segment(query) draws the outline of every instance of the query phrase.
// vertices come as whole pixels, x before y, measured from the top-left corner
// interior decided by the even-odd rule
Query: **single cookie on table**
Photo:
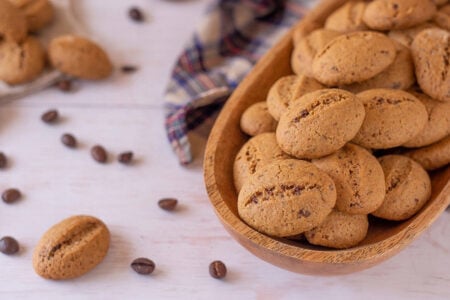
[[[437,101],[431,98],[425,94],[416,92],[409,92],[412,94],[424,104],[427,110],[428,114],[428,119],[426,124],[422,131],[417,135],[403,145],[405,147],[414,148],[426,146],[436,142],[442,139],[447,136],[450,132],[450,102],[443,102]]]
[[[294,45],[294,50],[291,56],[291,67],[294,73],[298,75],[305,75],[309,77],[313,77],[312,68],[312,63],[316,53],[323,49],[326,44],[341,34],[337,31],[326,29],[321,28],[313,31],[303,39],[300,39],[298,43]]]
[[[52,21],[54,17],[54,10],[53,6],[49,0],[8,0],[17,7],[22,10],[25,15],[27,21],[28,27],[28,31],[32,32],[36,32],[48,25]]]
[[[383,71],[377,75],[365,81],[344,86],[340,88],[350,91],[354,93],[358,93],[366,90],[378,88],[385,88],[405,90],[411,87],[415,81],[414,66],[411,54],[409,48],[406,47],[398,42],[394,41],[397,50],[395,59],[393,63]]]
[[[331,155],[321,158],[313,160],[312,163],[331,177],[335,183],[337,192],[336,209],[343,212],[351,214],[368,214],[376,210],[383,202],[385,194],[385,181],[383,171],[377,159],[365,149],[356,145],[349,143]]]
[[[342,35],[335,38],[330,42],[320,51],[316,55],[313,60],[312,69],[314,77],[320,82],[329,86],[338,86],[350,84],[367,80],[377,75],[390,66],[394,61],[397,51],[393,41],[383,34],[370,31],[359,31]]]
[[[365,1],[349,1],[343,5],[335,11],[326,19],[325,23],[324,28],[346,33],[354,31],[367,30],[368,28],[362,20],[365,9],[367,4]]]
[[[416,36],[422,31],[426,29],[434,28],[438,28],[435,24],[430,22],[425,22],[427,23],[423,23],[416,26],[405,29],[392,30],[388,32],[388,37],[396,41],[409,48],[411,45],[415,37]]]
[[[359,244],[367,235],[369,224],[367,215],[361,215],[349,214],[335,210],[333,210],[327,217],[324,222],[317,227],[305,233],[305,236],[309,243],[322,246],[340,249],[350,248]]]
[[[240,216],[248,225],[261,232],[273,236],[282,237],[298,235],[321,224],[332,210],[336,200],[336,189],[333,181],[327,174],[308,162],[299,160],[288,159],[273,162],[260,168],[243,186],[238,197],[238,211]]]
[[[429,199],[431,195],[431,183],[428,173],[417,163],[408,157],[400,155],[389,155],[378,158],[384,171],[386,184],[386,195],[383,204],[375,211],[371,214],[377,217],[385,219],[398,221],[408,219],[418,212]]]
[[[436,12],[436,6],[432,0],[374,0],[367,5],[363,16],[363,20],[368,27],[372,29],[384,31],[384,30],[401,29],[412,27],[431,19]]]
[[[71,35],[65,35],[53,39],[50,43],[48,51],[49,58],[52,65],[55,68],[66,74],[83,79],[94,80],[98,80],[103,79],[111,75],[113,68],[109,58],[105,51],[99,46],[92,41],[82,37]]]
[[[252,105],[245,110],[241,117],[240,124],[241,130],[245,133],[251,136],[255,136],[262,133],[269,132],[275,132],[277,122],[268,111],[267,104],[264,100],[263,102],[258,102]]]
[[[428,118],[428,114],[424,104],[413,95],[404,91],[389,89],[372,89],[357,94],[357,96],[362,102],[364,106],[366,114],[364,121],[359,131],[352,141],[357,144],[367,148],[378,149],[385,149],[400,146],[407,142],[420,133],[426,125]]]
[[[273,118],[278,121],[283,113],[287,110],[291,102],[304,95],[310,92],[325,88],[325,87],[313,78],[307,77],[303,75],[289,75],[280,78],[273,84],[268,93],[267,98],[267,103],[268,109]]]
[[[420,164],[424,168],[429,171],[437,169],[446,166],[450,163],[450,135],[435,143],[428,146],[408,151],[403,154],[411,158]]]
[[[27,23],[24,13],[7,0],[0,0],[0,40],[5,40],[9,42],[22,42],[26,38],[27,32]]]
[[[427,29],[418,34],[415,38],[411,46],[411,50],[415,65],[415,70],[417,81],[423,91],[434,99],[441,101],[450,101],[450,65],[449,61],[450,53],[450,32],[442,29]]]
[[[433,19],[434,23],[435,23],[441,28],[446,30],[450,30],[450,4],[448,4],[439,9],[439,10],[436,14]]]
[[[30,36],[20,43],[4,41],[0,43],[0,80],[12,85],[24,83],[31,81],[37,77],[43,71],[45,64],[45,52],[41,44],[36,38]]]
[[[342,147],[355,136],[364,120],[365,112],[364,107],[359,99],[353,94],[347,91],[336,89],[324,89],[309,93],[291,103],[286,113],[281,116],[276,132],[276,138],[281,149],[291,155],[298,158],[307,159],[318,158],[333,153]]]
[[[290,157],[283,152],[276,142],[275,133],[263,133],[250,139],[242,146],[235,159],[233,168],[234,182],[236,189],[239,192],[242,186],[248,179],[254,173],[263,166],[277,159],[286,159]]]

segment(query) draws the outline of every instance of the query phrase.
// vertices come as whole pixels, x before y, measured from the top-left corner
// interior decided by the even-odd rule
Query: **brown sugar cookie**
[[[0,43],[0,80],[12,85],[28,82],[36,78],[43,71],[45,64],[45,52],[39,41],[35,38],[30,36],[27,39],[20,43],[14,42],[7,42],[5,41]]]
[[[243,185],[238,197],[238,211],[240,216],[248,225],[261,232],[269,235],[281,237],[298,235],[321,224],[332,210],[336,199],[336,192],[334,184],[331,178],[312,164],[305,161],[291,159],[275,161],[262,167]]]
[[[281,116],[276,132],[276,137],[281,149],[287,153],[298,158],[310,159],[324,156],[333,153],[343,146],[356,135],[364,119],[365,113],[364,108],[360,100],[353,94],[344,90],[334,89],[324,89],[309,93],[291,103],[286,113]]]
[[[415,37],[418,34],[425,29],[436,28],[438,27],[434,24],[430,22],[426,22],[410,28],[404,29],[393,30],[389,31],[388,36],[392,39],[398,42],[407,47],[410,47]]]
[[[37,274],[47,279],[61,280],[79,277],[92,269],[102,261],[108,251],[110,242],[110,234],[108,229],[102,221],[94,217],[80,215],[68,218],[51,227],[41,238],[33,253],[33,267]]]
[[[54,16],[54,11],[53,6],[49,0],[8,0],[17,7],[22,10],[26,18],[28,27],[28,31],[32,32],[36,32],[43,28],[47,25],[53,20]]]
[[[318,29],[313,31],[308,35],[304,38],[299,41],[295,46],[294,50],[291,57],[291,66],[294,73],[299,75],[303,74],[309,77],[313,77],[312,68],[312,62],[314,57],[325,45],[336,37],[342,34],[339,32],[327,29]]]
[[[428,114],[428,118],[427,122],[425,126],[421,132],[406,143],[402,146],[414,148],[426,146],[436,142],[444,138],[448,134],[450,133],[450,102],[443,102],[437,101],[422,93],[412,92],[411,93],[424,104],[427,110]]]
[[[365,24],[362,19],[367,3],[363,1],[349,1],[335,11],[327,18],[325,23],[324,28],[346,33],[354,31],[367,30],[368,28]]]
[[[427,202],[431,195],[431,183],[428,174],[418,163],[407,157],[399,155],[389,155],[378,158],[384,171],[386,183],[386,195],[383,204],[375,211],[371,214],[380,218],[398,221],[408,219],[421,209],[423,205]]]
[[[448,136],[443,139],[435,143],[425,147],[412,150],[403,153],[417,162],[424,168],[427,170],[434,170],[446,166],[450,163],[450,136]]]
[[[433,98],[440,101],[450,101],[450,65],[449,61],[450,55],[450,32],[440,29],[427,29],[418,34],[415,38],[411,46],[412,54],[414,61],[417,80],[422,90],[427,94]]]
[[[413,95],[404,91],[388,89],[373,89],[357,94],[358,98],[362,101],[366,112],[366,116],[360,130],[353,140],[353,142],[366,148],[379,149],[385,149],[399,146],[410,140],[419,133],[425,126],[428,118],[428,114],[424,105]]]
[[[290,103],[300,97],[307,93],[321,89],[326,88],[313,78],[307,77],[303,75],[289,75],[280,78],[273,84],[268,93],[267,98],[267,102],[268,110],[275,120],[279,120],[281,116],[287,109]]]
[[[394,42],[383,34],[369,31],[360,31],[342,35],[334,39],[330,42],[320,51],[316,55],[313,60],[312,69],[315,78],[320,82],[329,86],[337,86],[350,84],[356,82],[361,82],[369,79],[380,73],[393,63],[396,55],[396,48]]]
[[[242,146],[235,159],[233,169],[234,181],[237,192],[241,189],[242,185],[246,182],[251,175],[255,173],[258,169],[274,160],[290,158],[289,156],[283,152],[276,142],[275,133],[263,133],[250,139]]]
[[[50,43],[48,51],[49,56],[52,66],[64,73],[73,76],[84,79],[95,80],[103,79],[109,76],[112,72],[113,68],[108,56],[102,48],[93,42],[85,38],[72,35],[65,35],[53,39]]]
[[[371,29],[380,30],[402,29],[412,27],[431,19],[436,12],[436,5],[430,0],[374,0],[367,5],[363,16],[363,20]]]
[[[357,245],[366,237],[369,225],[367,215],[353,215],[334,210],[327,216],[324,222],[317,227],[305,233],[305,236],[309,243],[322,246],[340,249],[350,248]]]
[[[252,105],[246,109],[241,117],[240,124],[241,130],[248,135],[253,136],[266,132],[275,132],[277,122],[271,115],[268,111],[267,104],[264,100],[263,102],[258,102]]]
[[[441,28],[450,31],[450,4],[448,4],[439,9],[439,10],[435,15],[433,19],[434,23],[435,23]]]
[[[383,202],[385,194],[385,183],[383,171],[379,163],[375,157],[363,148],[353,144],[346,144],[343,148],[328,156],[313,160],[313,164],[326,173],[332,178],[335,183],[337,192],[336,209],[351,214],[368,214],[376,210]]]
[[[365,81],[341,87],[344,89],[356,93],[375,88],[385,88],[406,90],[412,86],[415,83],[414,66],[411,54],[409,48],[408,48],[397,42],[395,42],[396,48],[397,50],[395,59],[393,63],[383,71],[377,75]]]
[[[16,7],[7,0],[0,0],[0,41],[4,39],[9,42],[19,42],[23,41],[26,37],[27,31],[27,23],[24,14]]]

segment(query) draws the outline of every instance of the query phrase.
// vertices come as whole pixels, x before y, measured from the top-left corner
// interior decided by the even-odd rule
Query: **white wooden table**
[[[101,83],[83,83],[79,91],[72,94],[64,94],[54,88],[0,107],[0,149],[10,157],[10,169],[0,172],[0,190],[17,186],[24,194],[24,199],[13,205],[0,204],[0,235],[13,235],[22,245],[22,251],[16,256],[0,255],[0,299],[234,299],[450,299],[450,213],[444,213],[430,229],[404,251],[379,266],[356,274],[337,277],[312,277],[291,273],[273,266],[254,257],[230,237],[219,223],[209,203],[203,182],[200,158],[189,168],[180,167],[166,140],[163,123],[162,94],[174,60],[208,1],[203,0],[170,1],[154,0],[117,1],[77,0],[76,14],[106,45],[116,65],[135,64],[141,68],[137,73],[129,75],[116,74],[112,79]],[[73,214],[91,214],[104,220],[112,232],[111,248],[104,262],[91,272],[78,279],[62,282],[44,280],[35,274],[31,265],[32,251],[42,233],[55,223]],[[90,159],[89,148],[95,143],[103,144],[113,155],[128,149],[135,151],[138,162],[135,166],[124,166],[114,162],[101,166]],[[130,261],[143,255],[154,260],[157,266],[155,273],[150,276],[139,276],[129,268]],[[215,259],[224,260],[229,270],[226,280],[215,280],[208,275],[208,264]],[[160,197],[178,197],[181,209],[174,214],[159,210],[156,203]],[[128,20],[126,12],[130,5],[138,5],[148,14],[148,23],[136,24]],[[41,112],[56,107],[64,118],[61,124],[49,126],[40,121]],[[72,132],[82,144],[78,150],[71,150],[62,146],[59,139],[63,132]],[[202,155],[205,139],[193,134],[197,158]]]

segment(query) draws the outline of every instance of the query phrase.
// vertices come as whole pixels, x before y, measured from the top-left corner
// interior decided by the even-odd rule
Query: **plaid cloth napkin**
[[[212,116],[221,106],[226,99],[261,56],[294,24],[303,16],[313,0],[217,0],[208,9],[202,21],[197,27],[178,59],[172,73],[165,95],[166,121],[165,125],[169,141],[179,159],[181,164],[189,164],[192,159],[187,133]]]

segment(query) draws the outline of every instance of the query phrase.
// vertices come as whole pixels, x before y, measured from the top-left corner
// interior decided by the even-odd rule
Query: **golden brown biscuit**
[[[408,157],[399,155],[389,155],[378,158],[384,171],[386,184],[386,196],[382,206],[372,213],[375,216],[385,219],[398,221],[408,219],[421,209],[423,205],[427,202],[431,195],[431,183],[427,172],[417,163]]]
[[[241,130],[245,133],[251,136],[255,136],[262,133],[267,132],[275,132],[277,122],[271,115],[268,111],[267,104],[264,100],[263,102],[258,102],[252,105],[246,109],[241,117],[240,124]]]
[[[437,28],[436,25],[430,22],[426,22],[410,28],[404,29],[393,30],[389,31],[388,36],[392,39],[398,42],[407,47],[410,47],[415,37],[418,34],[422,31],[426,29],[433,28]]]
[[[356,95],[363,103],[366,113],[363,125],[353,140],[353,142],[366,148],[379,149],[385,149],[399,146],[407,142],[422,131],[426,124],[428,118],[428,114],[424,105],[413,95],[404,91],[388,89],[371,89]]]
[[[27,31],[27,23],[24,15],[18,8],[13,5],[7,0],[0,0],[0,41],[3,39],[9,42],[19,42],[23,41],[26,37]]]
[[[350,248],[357,245],[366,237],[369,225],[367,215],[353,215],[334,210],[327,217],[324,222],[317,227],[305,233],[305,236],[309,243],[322,246],[340,249]]]
[[[363,1],[349,1],[346,3],[331,14],[326,20],[324,27],[328,29],[346,33],[354,31],[367,30],[368,28],[365,24],[362,19],[367,3]]]
[[[320,82],[329,86],[339,86],[367,80],[375,76],[380,73],[393,63],[396,55],[396,50],[394,42],[383,34],[369,31],[360,31],[342,35],[335,38],[330,42],[320,51],[316,55],[313,60],[312,69],[314,77]]]
[[[287,153],[298,158],[308,159],[321,157],[333,153],[343,146],[356,135],[364,119],[365,112],[361,101],[353,94],[344,90],[334,89],[324,89],[309,93],[291,103],[286,113],[281,116],[276,132],[276,137],[281,149]]]
[[[325,87],[313,78],[307,77],[303,75],[289,75],[280,78],[273,84],[268,93],[267,98],[267,102],[268,110],[275,120],[279,120],[281,116],[287,109],[290,103],[300,97],[307,93],[321,89]]]
[[[36,32],[43,28],[50,23],[53,19],[54,15],[54,11],[53,6],[49,0],[8,0],[17,7],[21,9],[25,16],[27,21],[28,29],[31,32]]]
[[[12,85],[28,82],[36,78],[43,71],[45,64],[45,52],[39,41],[35,38],[30,36],[27,39],[20,43],[14,42],[0,42],[0,80]]]
[[[72,35],[65,35],[53,39],[50,43],[48,51],[50,62],[55,68],[66,74],[84,79],[97,80],[107,78],[112,72],[113,68],[108,56],[102,48],[93,42],[85,38]]]
[[[379,163],[375,157],[363,148],[353,144],[348,144],[336,152],[328,156],[313,160],[313,164],[326,173],[332,178],[335,183],[337,192],[336,209],[351,214],[368,214],[376,210],[383,202],[385,194],[385,183],[383,171]]]
[[[45,278],[57,280],[68,279],[78,277],[88,272],[100,263],[106,255],[109,248],[110,238],[110,234],[108,229],[102,221],[94,217],[78,215],[68,218],[51,227],[41,238],[33,253],[33,266],[37,274]]]
[[[336,192],[334,184],[331,178],[312,164],[305,161],[291,159],[275,161],[259,169],[243,186],[238,196],[238,211],[240,216],[248,225],[261,232],[269,235],[281,237],[298,235],[321,224],[332,210],[336,199]]]
[[[380,30],[405,29],[419,24],[431,19],[436,12],[436,5],[430,0],[374,0],[367,5],[363,16],[363,20],[371,29]]]
[[[417,162],[424,168],[427,170],[434,170],[446,166],[450,163],[450,136],[448,136],[443,139],[435,143],[425,147],[408,151],[404,154]]]

